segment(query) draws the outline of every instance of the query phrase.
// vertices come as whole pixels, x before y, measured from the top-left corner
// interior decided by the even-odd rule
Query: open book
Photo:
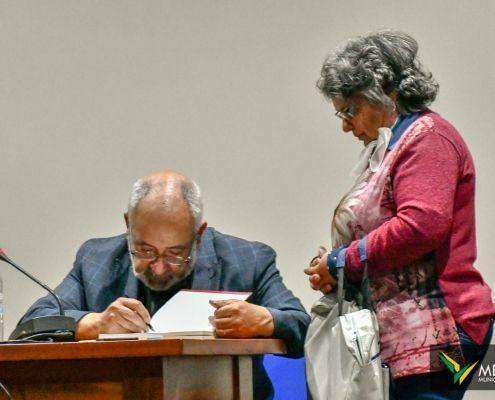
[[[212,336],[214,329],[209,320],[215,311],[214,307],[209,304],[209,300],[247,300],[251,292],[206,291],[200,290],[189,290],[185,289],[180,291],[162,306],[153,316],[150,323],[154,330],[146,333],[99,334],[98,340],[131,339],[160,339],[165,337],[182,336]]]

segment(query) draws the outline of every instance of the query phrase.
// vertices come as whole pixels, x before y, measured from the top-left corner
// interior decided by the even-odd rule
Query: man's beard
[[[143,272],[136,272],[134,258],[131,254],[130,256],[133,272],[137,279],[138,279],[150,289],[154,291],[165,291],[169,289],[185,279],[192,273],[196,260],[197,249],[194,243],[190,253],[191,261],[182,267],[184,274],[180,277],[167,269],[161,274],[155,274],[149,265]]]

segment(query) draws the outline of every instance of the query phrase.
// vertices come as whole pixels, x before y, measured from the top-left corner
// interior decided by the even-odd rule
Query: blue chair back
[[[305,371],[305,362],[304,357],[296,359],[294,359],[268,354],[264,356],[263,364],[274,388],[274,400],[307,400],[307,391]]]

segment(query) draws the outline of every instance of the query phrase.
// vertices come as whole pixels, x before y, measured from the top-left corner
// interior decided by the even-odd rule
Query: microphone
[[[10,336],[8,340],[41,340],[64,341],[71,341],[75,340],[76,322],[74,318],[66,316],[60,299],[56,293],[45,284],[25,270],[9,258],[3,249],[0,248],[0,260],[5,262],[13,267],[50,293],[55,298],[59,311],[59,315],[36,317],[22,323],[17,326]]]

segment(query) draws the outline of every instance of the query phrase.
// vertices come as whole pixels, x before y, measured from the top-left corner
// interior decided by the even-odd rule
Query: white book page
[[[251,292],[229,292],[209,291],[187,290],[181,290],[162,306],[152,317],[151,323],[156,333],[179,333],[183,335],[192,334],[200,334],[205,335],[213,332],[213,328],[209,321],[209,317],[213,315],[215,308],[209,304],[209,300],[246,300],[251,294]]]

